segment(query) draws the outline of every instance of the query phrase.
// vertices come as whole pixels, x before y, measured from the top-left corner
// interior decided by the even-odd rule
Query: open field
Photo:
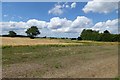
[[[76,41],[56,39],[39,39],[19,38],[2,38],[3,43],[1,44],[3,45],[2,49],[2,53],[3,69],[2,67],[3,73],[2,75],[3,77],[12,78],[10,77],[15,78],[31,77],[42,78],[75,78],[90,78],[94,77],[99,78],[114,78],[118,76],[118,43],[116,42],[103,42],[83,41]]]
[[[57,45],[55,44],[59,45],[58,44],[62,45],[60,44],[65,45],[73,45],[71,44],[76,45],[90,45],[88,44],[93,45],[116,45],[119,43],[115,42],[103,42],[89,41],[80,41],[67,39],[63,40],[65,39],[48,39],[50,38],[46,39],[42,39],[38,38],[34,39],[24,38],[17,38],[5,37],[1,38],[3,37],[0,37],[0,40],[2,40],[2,46],[17,46],[32,45],[43,45],[54,44]]]

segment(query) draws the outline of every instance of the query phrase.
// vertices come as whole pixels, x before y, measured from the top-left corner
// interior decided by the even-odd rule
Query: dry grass
[[[55,40],[51,39],[52,40],[48,39],[36,39],[22,38],[18,38],[4,37],[0,37],[1,40],[2,38],[2,45],[5,46],[9,45],[8,46],[10,45],[14,46],[23,45],[34,45],[47,44],[58,44],[61,42],[59,40]]]
[[[0,45],[5,46],[18,46],[29,45],[33,46],[31,45],[55,45],[53,44],[59,45],[57,44],[64,45],[116,45],[119,43],[115,42],[104,42],[90,41],[83,41],[85,40],[79,41],[75,40],[71,40],[67,39],[69,40],[55,39],[42,39],[36,38],[36,39],[22,38],[18,38],[4,37],[0,37],[0,40],[2,40],[2,44],[0,44]]]

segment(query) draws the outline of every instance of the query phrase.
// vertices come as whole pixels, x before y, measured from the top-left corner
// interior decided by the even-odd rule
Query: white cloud
[[[59,4],[55,4],[55,7],[48,11],[49,14],[60,15],[63,13],[63,7],[65,7]]]
[[[3,15],[4,17],[8,17],[8,15]]]
[[[59,19],[61,18],[57,17],[53,17],[55,18],[51,18],[49,24],[48,22],[48,27],[52,29],[56,29],[60,28],[64,26],[65,27],[69,25],[70,23],[71,25],[71,21],[66,19],[66,18]]]
[[[89,29],[100,30],[98,31],[102,32],[106,30],[108,30],[112,33],[118,33],[118,19],[110,20],[108,20],[104,22],[99,22],[94,25],[93,24],[92,20],[84,16],[77,16],[76,19],[72,20],[68,20],[67,18],[63,18],[55,17],[51,18],[49,22],[43,21],[41,20],[31,19],[26,22],[0,22],[0,25],[2,25],[0,28],[2,28],[2,32],[3,30],[2,34],[8,34],[8,31],[12,30],[18,33],[19,34],[25,35],[26,34],[25,32],[29,27],[33,26],[37,26],[40,30],[42,35],[47,35],[45,36],[51,35],[55,35],[59,34],[58,35],[62,34],[63,35],[68,33],[71,34],[79,35],[83,29]]]
[[[75,20],[71,21],[73,20],[69,20],[65,18],[54,17],[50,19],[50,22],[42,21],[34,19],[29,20],[26,22],[10,22],[12,21],[8,22],[1,22],[3,31],[4,32],[2,33],[7,32],[11,30],[14,30],[19,32],[17,33],[22,33],[18,31],[20,31],[24,31],[23,32],[27,29],[32,26],[36,26],[42,30],[42,29],[46,28],[51,31],[55,32],[68,33],[74,33],[72,32],[77,33],[78,31],[78,33],[80,32],[82,28],[86,28],[90,26],[92,23],[92,21],[86,17],[82,16],[78,16]]]
[[[26,24],[29,26],[37,26],[39,28],[43,28],[47,26],[47,23],[44,21],[37,20],[35,19],[30,19],[32,20],[28,20]]]
[[[89,1],[82,10],[86,13],[91,12],[105,13],[109,13],[113,11],[118,9],[118,2],[114,2],[116,1],[120,1],[118,0],[110,0],[110,2],[108,1],[109,2],[105,2],[105,0],[92,0],[94,1]]]
[[[41,29],[42,28],[47,26],[47,23],[45,21],[41,21],[34,19],[30,19],[32,20],[28,20],[27,22],[15,22],[9,21],[11,22],[0,22],[0,23],[2,26],[1,25],[0,29],[1,27],[3,32],[1,33],[5,34],[9,32],[7,31],[14,30],[12,31],[17,31],[19,34],[24,33],[25,33],[25,29],[26,30],[32,26],[36,26]]]
[[[67,8],[69,8],[69,5],[64,6]]]
[[[27,28],[27,26],[25,22],[13,22],[9,21],[11,22],[0,22],[2,26],[0,28],[2,28],[2,34],[7,34],[9,32],[7,31],[14,30],[16,31],[21,30],[25,30],[23,29]],[[20,31],[19,33],[21,33]]]
[[[86,17],[82,16],[78,16],[75,20],[72,21],[65,18],[61,18],[61,19],[58,17],[56,17],[52,18],[48,24],[48,28],[49,28],[53,31],[59,32],[70,33],[76,33],[81,31],[81,29],[89,27],[92,25],[92,21]]]
[[[76,7],[76,3],[75,2],[71,4],[71,8],[75,8]]]
[[[98,31],[102,32],[106,30],[110,31],[112,33],[118,33],[118,19],[113,19],[115,20],[108,20],[105,22],[99,22],[95,24],[92,28],[92,29],[96,30],[100,30]]]
[[[75,8],[76,7],[76,3],[74,1],[71,5],[66,2],[67,3],[59,3],[55,4],[53,8],[48,11],[48,14],[59,15],[63,14],[66,10],[66,9],[71,8]]]

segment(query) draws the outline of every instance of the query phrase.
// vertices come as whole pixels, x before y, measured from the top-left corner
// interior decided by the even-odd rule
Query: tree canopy
[[[31,28],[28,28],[26,32],[28,36],[32,39],[36,38],[34,37],[40,34],[40,32],[37,27],[38,26],[31,26]]]
[[[9,31],[9,34],[7,34],[11,37],[15,37],[17,34],[13,31]]]
[[[87,29],[84,29],[81,34],[80,37],[81,35],[82,40],[87,40],[100,41],[113,41],[111,42],[116,41],[120,41],[120,34],[112,34],[107,30],[106,29],[103,33],[99,33],[99,31],[97,31],[89,29],[85,30]]]
[[[86,30],[84,29],[81,34],[81,38],[84,40],[96,40],[94,41],[99,40],[100,35],[99,37],[99,31],[92,30],[90,29]]]

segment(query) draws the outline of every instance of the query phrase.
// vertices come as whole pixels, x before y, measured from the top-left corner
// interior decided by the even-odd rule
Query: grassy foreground
[[[2,52],[3,72],[3,77],[10,78],[27,78],[25,77],[31,78],[35,77],[36,78],[94,78],[92,77],[101,78],[114,78],[118,76],[118,52],[118,47],[117,43],[109,43],[103,42],[105,43],[100,42],[82,41],[72,41],[68,40],[64,41],[65,40],[60,40],[56,43],[58,44],[51,44],[27,45],[18,45],[14,46],[10,45],[6,45],[2,46]]]

